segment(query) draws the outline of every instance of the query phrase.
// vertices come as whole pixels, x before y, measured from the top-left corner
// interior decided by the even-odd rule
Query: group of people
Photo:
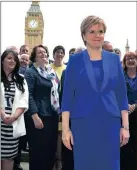
[[[58,45],[53,50],[53,62],[49,58],[48,47],[41,45],[34,46],[30,54],[28,45],[22,45],[19,50],[10,46],[1,54],[1,109],[0,113],[1,117],[1,166],[2,170],[21,170],[20,162],[21,160],[21,151],[25,150],[29,151],[29,170],[53,170],[55,165],[60,166],[61,170],[89,170],[93,169],[98,170],[135,170],[137,166],[137,135],[136,131],[137,127],[137,53],[133,52],[129,52],[124,55],[122,63],[120,60],[122,54],[118,48],[114,49],[110,42],[104,40],[107,28],[104,20],[96,16],[88,16],[82,22],[80,28],[82,38],[85,48],[70,49],[69,54],[69,60],[67,64],[63,62],[65,55],[65,47]]]

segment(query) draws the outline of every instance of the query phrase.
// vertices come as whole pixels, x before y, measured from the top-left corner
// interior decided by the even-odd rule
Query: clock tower
[[[42,13],[40,9],[39,1],[32,1],[31,7],[30,8],[27,13],[27,16],[25,18],[25,44],[30,48],[30,52],[31,52],[34,46],[38,45],[43,44],[44,25],[44,22]]]

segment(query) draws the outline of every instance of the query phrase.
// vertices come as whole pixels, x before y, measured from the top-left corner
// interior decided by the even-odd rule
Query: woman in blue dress
[[[122,147],[121,148],[121,170],[133,170],[137,169],[137,53],[133,52],[128,52],[130,53],[126,53],[123,60],[123,64],[125,76],[127,91],[128,100],[129,106],[129,124],[130,138],[128,144]]]
[[[106,26],[104,22],[101,18],[94,16],[89,16],[85,18],[81,24],[81,32],[82,38],[87,49],[70,57],[65,74],[65,78],[62,101],[61,109],[62,113],[62,139],[64,144],[68,149],[72,149],[71,145],[73,145],[74,157],[74,170],[120,170],[120,147],[128,143],[129,137],[128,107],[128,102],[124,77],[123,71],[121,65],[119,56],[101,49],[104,41],[104,37],[106,30]],[[69,123],[69,119],[71,119],[71,128],[70,130]]]

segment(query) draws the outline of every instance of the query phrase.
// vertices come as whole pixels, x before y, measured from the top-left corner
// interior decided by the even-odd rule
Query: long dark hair
[[[16,64],[15,68],[13,70],[10,74],[12,74],[12,76],[11,76],[13,81],[14,81],[18,89],[23,93],[25,92],[24,85],[23,87],[24,83],[24,78],[20,75],[19,74],[20,63],[19,61],[18,54],[15,52],[11,50],[6,50],[2,53],[1,58],[1,82],[5,83],[4,84],[4,87],[7,89],[11,88],[10,87],[10,83],[4,71],[3,66],[3,62],[5,58],[6,56],[7,58],[7,55],[11,53],[15,58]]]

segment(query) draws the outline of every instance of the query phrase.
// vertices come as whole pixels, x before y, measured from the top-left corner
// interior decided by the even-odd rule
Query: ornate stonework
[[[30,50],[31,51],[34,46],[41,44],[43,44],[44,27],[44,22],[42,13],[40,9],[39,1],[32,1],[31,7],[29,9],[27,13],[27,16],[25,18],[25,44],[29,46]]]

